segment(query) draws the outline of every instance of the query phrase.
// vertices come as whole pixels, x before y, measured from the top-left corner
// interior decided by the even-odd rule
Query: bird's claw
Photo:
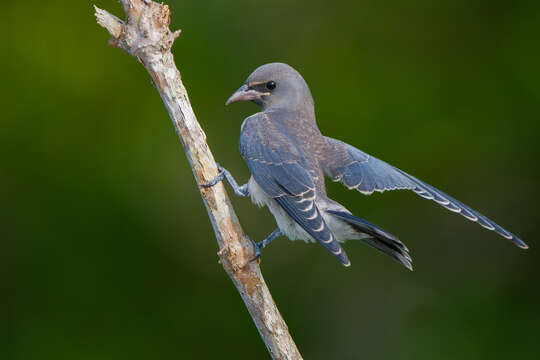
[[[254,241],[248,236],[248,238],[252,244],[254,249],[254,257],[249,261],[251,262],[259,260],[261,255],[261,251],[262,247],[260,241],[259,243]]]
[[[217,162],[216,165],[218,169],[218,175],[213,179],[209,182],[204,184],[199,185],[203,188],[209,188],[214,186],[225,178],[225,172],[222,170],[224,170]]]

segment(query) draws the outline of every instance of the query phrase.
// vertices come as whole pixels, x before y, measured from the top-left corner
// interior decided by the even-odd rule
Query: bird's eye
[[[272,90],[276,88],[276,83],[273,81],[268,81],[266,85],[267,89]]]

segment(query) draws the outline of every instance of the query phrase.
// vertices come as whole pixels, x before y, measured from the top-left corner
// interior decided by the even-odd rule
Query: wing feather
[[[328,143],[333,150],[334,156],[329,156],[323,164],[325,172],[335,181],[340,181],[350,189],[355,189],[367,195],[377,192],[382,192],[391,190],[406,189],[411,190],[421,197],[431,200],[451,211],[460,214],[470,221],[476,222],[486,229],[494,231],[524,249],[528,247],[522,240],[483,215],[477,212],[461,202],[428,184],[405,172],[338,140],[326,137]]]
[[[334,237],[323,218],[316,204],[316,189],[311,175],[312,169],[301,152],[289,138],[284,130],[264,122],[267,115],[257,114],[259,118],[248,118],[244,125],[240,139],[240,151],[247,163],[253,177],[266,194],[273,198],[286,213],[315,240],[340,260],[345,266],[351,265],[346,254]]]

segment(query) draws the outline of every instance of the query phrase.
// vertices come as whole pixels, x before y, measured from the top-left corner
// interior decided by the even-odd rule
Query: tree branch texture
[[[169,28],[170,14],[168,6],[148,0],[121,0],[126,17],[125,22],[106,11],[95,7],[97,23],[107,29],[111,36],[108,44],[123,50],[137,59],[148,71],[166,107],[183,147],[197,184],[205,184],[212,180],[218,173],[214,158],[206,142],[206,137],[195,116],[185,88],[182,83],[180,73],[175,64],[171,49],[176,38],[180,35],[180,31],[171,32]],[[248,310],[270,354],[273,359],[301,359],[301,356],[276,305],[264,280],[258,263],[249,261],[255,255],[250,241],[243,231],[222,183],[218,183],[215,187],[203,188],[198,186],[218,243],[220,262],[236,287]]]

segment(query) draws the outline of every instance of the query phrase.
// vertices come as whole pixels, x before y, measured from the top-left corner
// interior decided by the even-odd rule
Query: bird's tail
[[[370,237],[359,239],[374,248],[388,255],[412,271],[412,261],[407,248],[398,238],[373,224],[365,220],[346,212],[331,210],[327,210],[326,212],[335,216],[344,221],[356,230],[361,233],[369,235]]]

